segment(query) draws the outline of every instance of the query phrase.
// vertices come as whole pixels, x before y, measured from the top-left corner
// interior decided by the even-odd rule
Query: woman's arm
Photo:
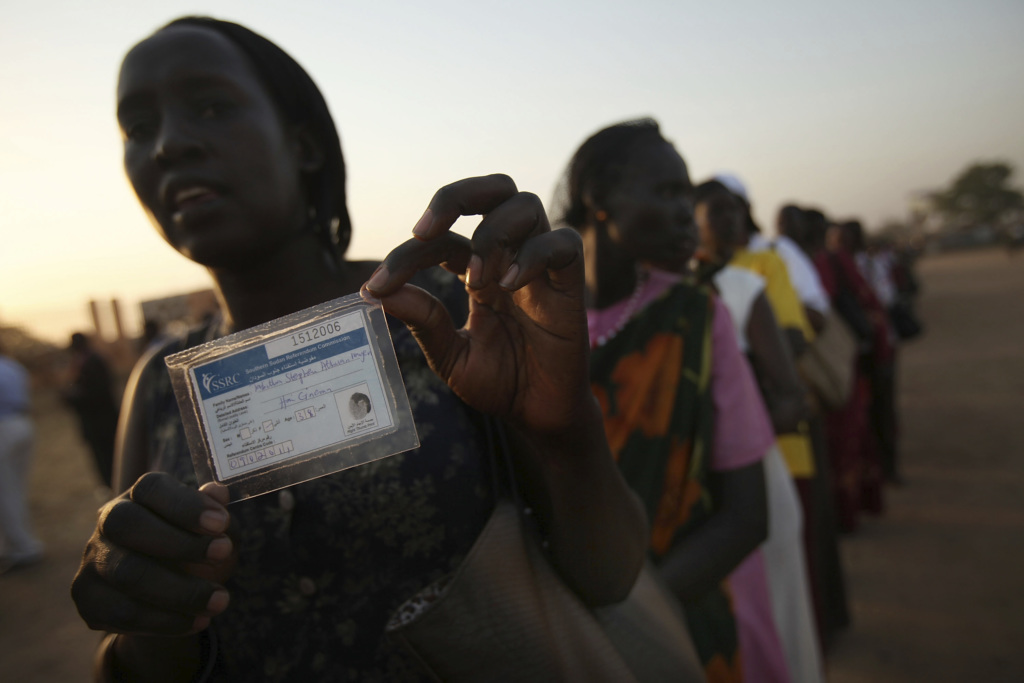
[[[233,565],[232,545],[226,534],[229,523],[225,490],[207,486],[201,492],[181,484],[167,474],[147,473],[148,455],[145,388],[154,371],[161,371],[163,354],[153,351],[138,363],[126,389],[115,455],[114,487],[121,494],[100,509],[96,528],[87,545],[70,591],[79,611],[89,627],[112,634],[101,642],[94,672],[94,680],[171,681],[190,680],[202,665],[202,630],[228,605],[228,593],[220,586]]]
[[[166,349],[166,345],[149,349],[135,365],[124,390],[117,432],[113,465],[113,489],[115,493],[121,493],[128,489],[136,480],[148,471],[148,447],[147,414],[144,398],[145,392],[144,388],[154,373],[164,371],[163,359]],[[168,340],[167,345],[174,343]]]
[[[713,474],[709,482],[714,506],[712,515],[667,553],[662,565],[663,574],[681,599],[694,599],[725,578],[741,560],[763,541],[767,533],[767,515],[765,481],[761,458],[775,444],[771,426],[749,365],[739,350],[735,331],[727,310],[720,300],[715,300],[711,334],[712,367],[711,388],[715,419],[710,466]]]
[[[581,239],[573,230],[551,231],[541,203],[535,195],[519,192],[510,177],[498,175],[460,181],[438,191],[414,231],[415,237],[391,252],[367,284],[368,293],[380,298],[386,311],[405,321],[420,344],[432,368],[471,407],[503,419],[512,429],[513,447],[527,500],[535,507],[548,537],[552,562],[569,586],[591,605],[615,602],[627,596],[643,564],[648,532],[644,511],[617,469],[607,444],[599,409],[589,387],[589,345],[583,296],[583,260]],[[470,315],[463,329],[456,329],[441,303],[424,291],[405,284],[417,270],[440,263],[465,279],[470,305]],[[485,215],[470,241],[448,231],[459,215]]]
[[[761,385],[765,402],[776,434],[796,431],[800,422],[809,417],[809,407],[805,399],[805,389],[799,377],[789,348],[776,321],[774,314],[763,292],[754,299],[748,319],[746,333],[750,348],[755,373]]]
[[[765,480],[762,461],[738,469],[714,473],[713,484],[718,505],[710,518],[667,553],[661,565],[661,572],[668,585],[682,601],[699,598],[725,578],[739,563],[765,540],[768,528]]]
[[[805,305],[804,310],[806,316],[815,334],[819,334],[824,330],[826,323],[826,319],[824,314],[815,309]]]
[[[538,436],[512,430],[518,475],[524,499],[536,511],[548,544],[552,561],[568,584],[589,604],[597,605],[614,603],[625,599],[635,579],[648,544],[648,525],[641,501],[627,485],[609,451],[599,406],[592,396],[581,404],[580,416],[574,428],[562,435]]]
[[[790,279],[784,263],[778,255],[765,251],[763,274],[766,280],[765,295],[774,312],[778,326],[782,329],[785,338],[790,347],[792,357],[798,358],[806,351],[809,339],[813,339],[813,329],[805,314],[805,309]]]

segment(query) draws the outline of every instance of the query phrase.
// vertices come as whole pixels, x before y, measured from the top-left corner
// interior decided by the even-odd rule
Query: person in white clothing
[[[752,234],[747,246],[752,251],[774,250],[785,263],[792,283],[816,332],[820,332],[824,328],[825,316],[830,308],[828,295],[812,262],[799,245],[801,238],[799,233],[803,228],[802,210],[791,204],[780,209],[776,223],[778,235],[773,241],[760,232]]]
[[[4,349],[0,345],[0,573],[39,561],[42,557],[43,545],[31,532],[26,496],[32,448],[33,430],[29,412],[28,373],[21,365],[4,353]]]
[[[764,457],[765,481],[769,514],[768,537],[760,547],[764,559],[773,617],[793,683],[818,683],[825,680],[803,540],[803,515],[798,492],[777,444]],[[803,389],[787,344],[766,297],[764,278],[748,269],[727,265],[699,273],[703,282],[709,274],[711,283],[728,310],[733,321],[740,349],[749,359],[761,386],[766,405],[776,433],[791,431],[807,415]],[[728,242],[732,234],[742,229],[715,212],[709,201],[703,201],[699,189],[695,201],[695,218],[700,228],[702,247],[712,252],[718,239]]]
[[[769,583],[772,611],[793,683],[817,683],[825,680],[822,656],[817,636],[807,565],[802,538],[804,520],[796,487],[779,449],[776,445],[764,458],[767,497],[769,510],[769,536],[761,546]],[[764,279],[749,270],[727,265],[713,276],[713,283],[734,322],[740,349],[753,359],[755,365],[767,366],[766,362],[757,363],[758,359],[775,358],[770,364],[774,374],[785,373],[787,363],[777,360],[780,354],[787,355],[787,348],[763,293]],[[789,371],[794,372],[789,360]]]

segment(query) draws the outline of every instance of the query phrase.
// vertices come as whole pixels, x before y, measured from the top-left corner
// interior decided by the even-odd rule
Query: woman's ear
[[[590,191],[584,191],[581,196],[587,224],[600,225],[608,222],[608,211],[598,202]]]
[[[304,123],[293,127],[293,141],[294,149],[300,170],[306,173],[312,173],[321,169],[325,161],[325,155],[319,141]]]

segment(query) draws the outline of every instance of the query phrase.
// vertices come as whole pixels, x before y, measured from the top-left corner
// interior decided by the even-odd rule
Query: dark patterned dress
[[[628,483],[643,499],[651,525],[651,552],[656,562],[709,518],[716,508],[710,485],[714,408],[711,390],[711,340],[713,301],[706,290],[678,283],[637,313],[608,343],[591,351],[590,384],[601,405],[608,442]],[[735,683],[742,680],[738,638],[727,581],[723,581],[719,587],[685,605],[688,626],[710,683]]]
[[[478,417],[430,370],[417,344],[402,323],[388,319],[421,442],[421,448],[230,505],[230,510],[240,530],[238,567],[226,586],[232,595],[229,610],[212,621],[211,634],[217,651],[211,681],[397,682],[431,680],[419,671],[415,661],[390,643],[383,630],[395,608],[425,586],[453,571],[464,557],[494,509],[485,444]],[[140,385],[149,408],[150,469],[165,471],[194,486],[196,479],[169,380],[161,363],[153,363]],[[448,306],[457,322],[465,318],[465,292],[458,281],[437,269],[417,283],[432,291]],[[207,330],[191,334],[185,346],[206,342]],[[181,345],[167,349],[167,354],[185,347]]]

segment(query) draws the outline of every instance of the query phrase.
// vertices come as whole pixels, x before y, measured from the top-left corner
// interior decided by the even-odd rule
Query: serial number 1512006
[[[292,334],[291,339],[295,347],[306,345],[316,340],[326,338],[342,331],[341,323],[336,320],[323,323]]]

